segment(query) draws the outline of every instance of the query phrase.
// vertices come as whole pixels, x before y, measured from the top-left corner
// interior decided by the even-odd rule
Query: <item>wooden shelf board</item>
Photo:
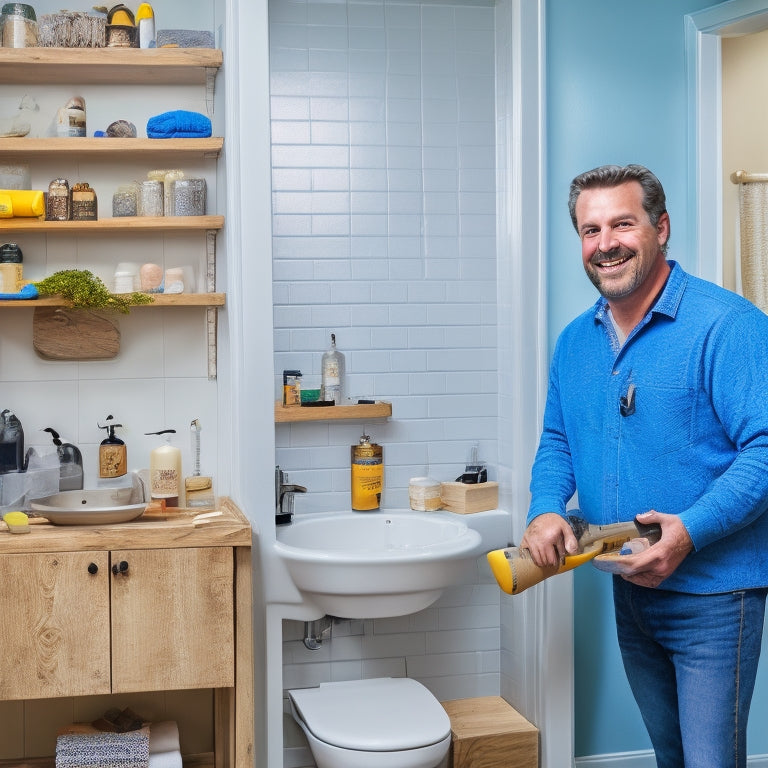
[[[48,221],[35,218],[25,218],[19,217],[0,219],[0,231],[29,232],[94,234],[109,232],[178,231],[201,230],[221,230],[224,224],[224,217],[219,215],[206,216],[130,217],[115,217],[103,218],[96,221]]]
[[[357,404],[341,406],[319,407],[284,406],[279,401],[275,403],[274,419],[276,423],[362,419],[387,418],[392,415],[392,404],[387,402],[377,402],[373,404]]]
[[[218,158],[224,143],[224,137],[159,139],[153,138],[101,138],[87,137],[71,138],[49,137],[34,138],[26,137],[1,137],[0,142],[0,152],[4,156],[38,156],[65,152],[69,155],[78,154],[111,155],[112,160],[128,159],[135,160],[134,155],[196,155],[213,159]]]
[[[130,310],[137,310],[155,307],[216,307],[225,306],[225,293],[188,293],[186,294],[153,294],[154,301],[150,304],[132,306]],[[0,300],[0,308],[5,309],[37,307],[71,307],[71,303],[59,297],[42,297],[37,299],[27,300]]]
[[[52,83],[73,83],[88,84],[124,82],[151,84],[205,84],[208,71],[220,69],[223,59],[222,52],[218,49],[184,48],[137,49],[104,48],[0,48],[0,83],[27,84]]]

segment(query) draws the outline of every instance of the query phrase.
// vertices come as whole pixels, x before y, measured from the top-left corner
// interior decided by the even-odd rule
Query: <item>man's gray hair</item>
[[[587,171],[575,177],[571,183],[568,202],[569,211],[574,228],[578,230],[575,210],[578,197],[583,190],[597,188],[613,187],[636,180],[641,186],[643,191],[643,198],[642,205],[649,217],[651,223],[655,228],[662,214],[666,213],[666,202],[664,190],[659,180],[653,173],[643,166],[636,164],[631,164],[626,166],[606,165]]]

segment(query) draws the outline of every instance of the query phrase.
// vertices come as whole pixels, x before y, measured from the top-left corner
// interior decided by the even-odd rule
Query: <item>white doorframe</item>
[[[692,192],[688,204],[688,220],[694,223],[698,275],[720,285],[723,281],[722,219],[722,98],[721,38],[755,33],[768,29],[768,0],[732,0],[685,17],[685,31],[688,80],[688,168],[689,188]]]
[[[540,433],[546,390],[548,364],[546,278],[545,0],[498,0],[496,7],[497,53],[497,201],[499,425],[499,477],[502,489],[501,505],[513,513],[513,537],[517,542],[523,533],[529,498],[530,469]],[[501,596],[501,695],[540,729],[541,768],[565,768],[573,764],[573,598],[571,577],[566,574],[520,596]]]

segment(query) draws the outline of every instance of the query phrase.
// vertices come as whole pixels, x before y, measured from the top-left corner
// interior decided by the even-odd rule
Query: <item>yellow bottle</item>
[[[384,468],[383,461],[383,451],[381,446],[370,442],[370,436],[363,434],[358,445],[351,446],[351,508],[355,511],[366,511],[379,509],[381,500]]]

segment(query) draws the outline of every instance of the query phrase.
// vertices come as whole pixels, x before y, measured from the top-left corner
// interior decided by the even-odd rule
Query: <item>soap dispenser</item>
[[[59,491],[78,490],[83,489],[83,468],[81,451],[73,444],[69,442],[62,442],[57,431],[50,427],[42,430],[51,434],[59,459],[60,470]]]
[[[183,490],[181,456],[181,452],[178,447],[171,445],[171,435],[176,433],[176,429],[166,429],[156,432],[146,433],[144,434],[163,436],[164,444],[153,449],[150,454],[150,489],[151,499],[164,500],[166,507],[176,507],[183,506]]]
[[[0,473],[23,472],[25,468],[24,449],[24,432],[20,421],[16,415],[8,409],[4,409],[0,414]]]
[[[109,414],[104,425],[97,424],[98,428],[107,430],[107,436],[99,446],[99,478],[114,478],[124,476],[127,472],[127,449],[124,441],[115,436],[115,429],[123,424],[116,423],[113,416]]]

